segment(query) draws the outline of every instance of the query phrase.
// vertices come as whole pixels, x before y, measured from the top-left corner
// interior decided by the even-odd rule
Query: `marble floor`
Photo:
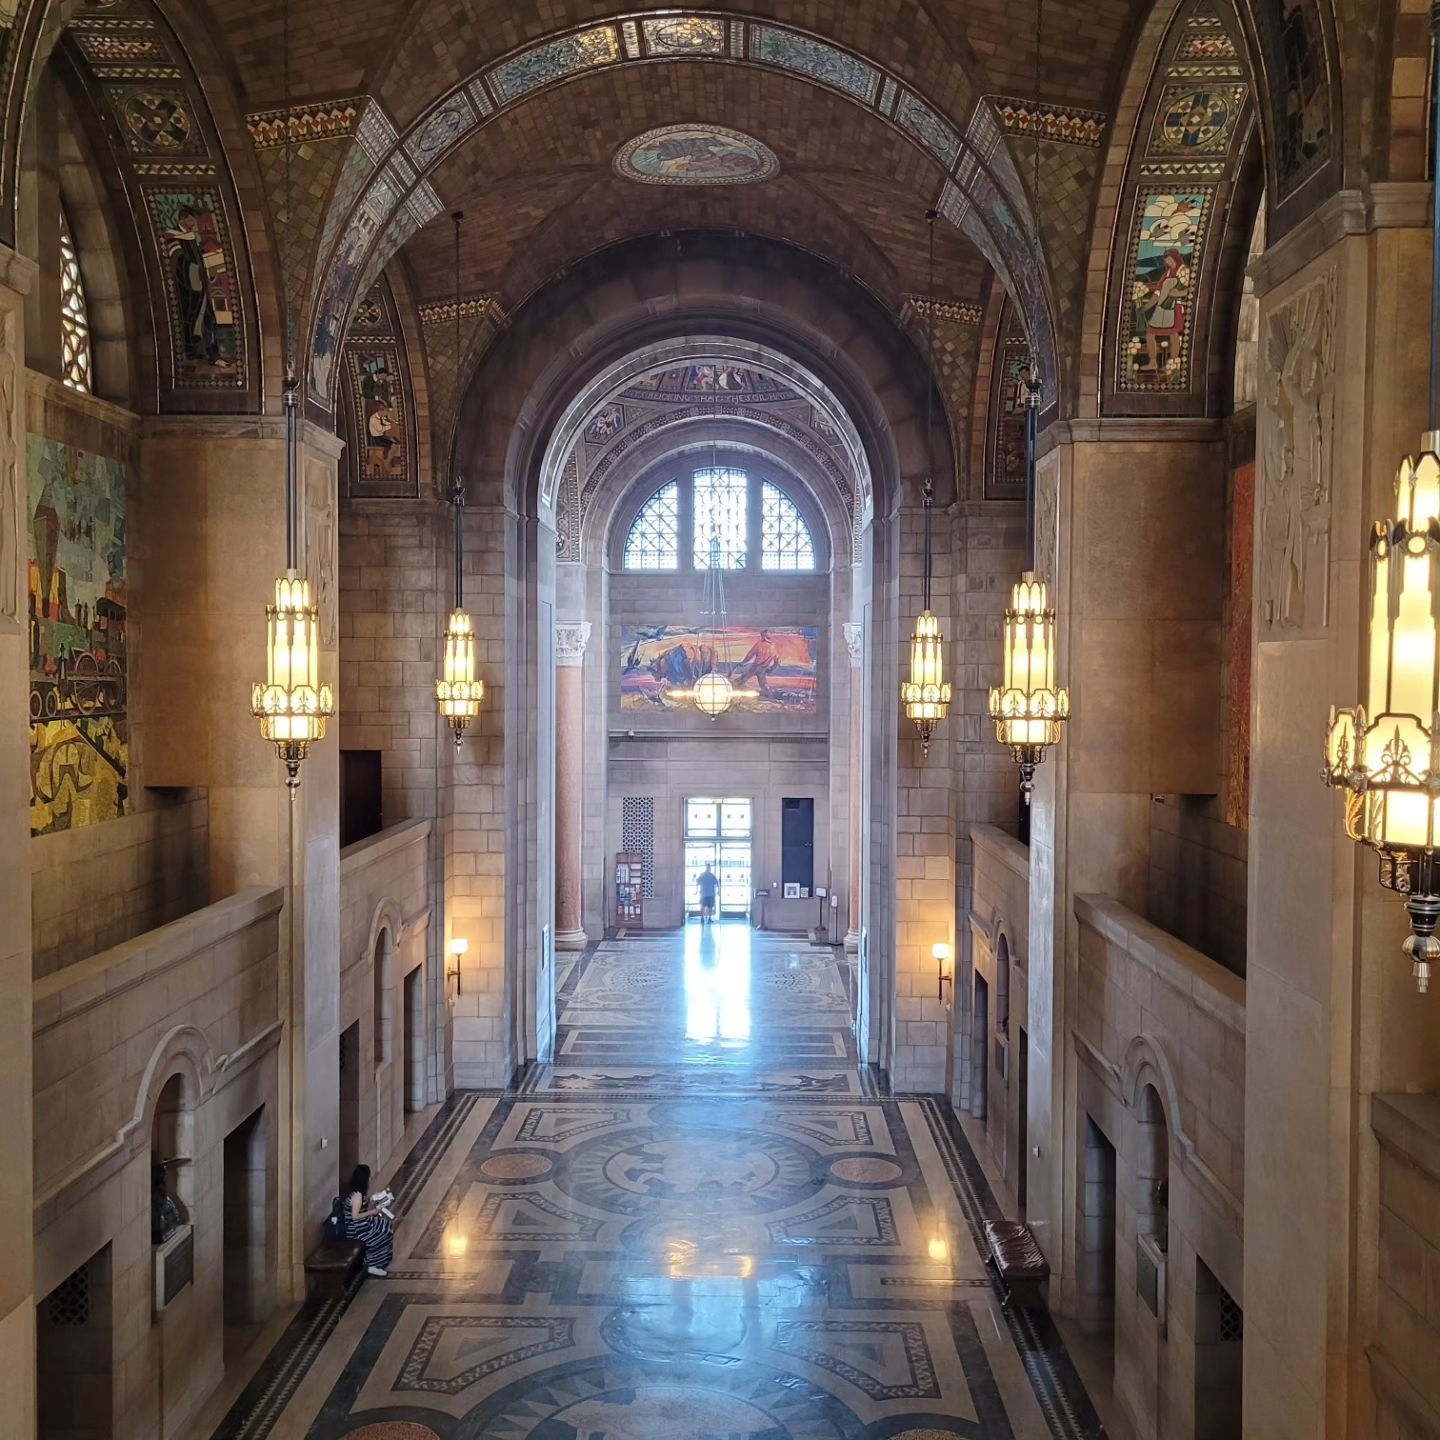
[[[835,951],[733,925],[690,926],[680,934],[603,942],[563,975],[555,1063],[529,1070],[511,1092],[460,1092],[427,1122],[393,1179],[401,1210],[395,1265],[388,1280],[366,1279],[342,1300],[307,1305],[256,1344],[249,1374],[228,1387],[202,1431],[215,1440],[522,1440],[937,1440],[941,1437],[1096,1437],[1105,1433],[1047,1316],[1002,1312],[976,1248],[979,1221],[997,1211],[980,1168],[945,1106],[923,1096],[886,1095],[855,1061],[844,960]]]

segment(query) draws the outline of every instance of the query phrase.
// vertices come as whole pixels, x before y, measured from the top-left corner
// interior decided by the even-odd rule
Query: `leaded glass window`
[[[679,507],[679,485],[672,481],[662,487],[646,502],[634,519],[625,542],[623,565],[626,570],[678,569],[680,552]]]
[[[747,545],[747,516],[749,485],[746,471],[725,467],[697,470],[694,475],[694,516],[693,520],[694,564],[696,569],[710,569],[713,555],[718,569],[741,569],[746,565]]]
[[[762,487],[761,557],[763,570],[808,571],[815,569],[815,557],[812,536],[808,525],[791,499],[775,486],[767,482]]]
[[[62,342],[61,375],[65,385],[88,394],[92,389],[90,330],[82,280],[77,254],[63,208],[60,213],[61,338]]]

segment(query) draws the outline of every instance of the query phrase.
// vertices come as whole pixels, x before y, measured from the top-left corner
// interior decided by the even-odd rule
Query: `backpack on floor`
[[[324,1239],[329,1240],[339,1240],[344,1238],[346,1214],[348,1208],[347,1197],[337,1195],[332,1203],[331,1211],[323,1223]]]

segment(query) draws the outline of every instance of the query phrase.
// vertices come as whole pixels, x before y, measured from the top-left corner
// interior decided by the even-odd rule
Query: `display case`
[[[617,929],[643,928],[643,879],[644,857],[638,852],[622,851],[617,853],[615,860],[615,925]]]

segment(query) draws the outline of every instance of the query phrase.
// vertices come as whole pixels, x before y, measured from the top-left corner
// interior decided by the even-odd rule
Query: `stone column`
[[[852,954],[858,951],[862,913],[861,862],[862,827],[861,820],[861,788],[863,757],[863,686],[862,682],[863,626],[857,623],[846,623],[843,627],[850,663],[849,809],[849,863],[848,928],[844,940],[845,951]]]
[[[0,1204],[14,1222],[0,1267],[0,1412],[10,1415],[15,1434],[35,1433],[35,1313],[32,1214],[33,1126],[31,900],[28,715],[29,674],[27,605],[24,601],[27,571],[23,324],[24,297],[36,270],[32,262],[0,246],[0,694],[6,698],[0,729],[0,915],[6,918],[0,926],[0,1080],[7,1098],[5,1124],[0,1130]]]
[[[217,901],[252,883],[283,887],[287,896],[281,939],[280,1012],[285,1021],[279,1099],[279,1265],[282,1294],[303,1295],[303,1261],[338,1185],[339,1073],[339,947],[338,721],[310,753],[293,796],[274,749],[263,741],[249,709],[251,686],[265,670],[265,610],[285,562],[284,423],[279,417],[196,417],[152,417],[142,432],[140,472],[145,505],[144,566],[145,679],[139,695],[148,735],[165,737],[147,753],[147,781],[155,786],[206,786],[210,809],[210,898]],[[336,600],[336,486],[340,441],[315,426],[303,424],[299,449],[301,562],[320,610],[320,678],[339,693]]]
[[[555,888],[556,950],[584,950],[588,940],[582,918],[582,796],[583,774],[583,658],[591,627],[589,621],[557,621],[554,628],[556,765],[555,770],[556,839]]]

